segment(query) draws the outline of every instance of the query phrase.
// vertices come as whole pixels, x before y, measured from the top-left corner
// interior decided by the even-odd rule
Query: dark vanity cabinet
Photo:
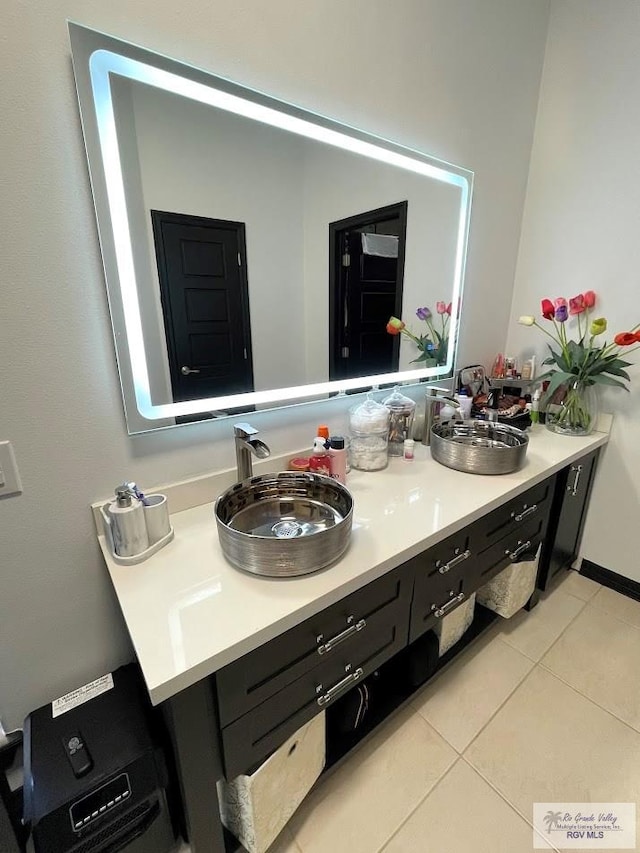
[[[253,770],[294,732],[321,710],[328,710],[354,687],[421,638],[507,565],[534,556],[541,546],[538,588],[543,588],[576,557],[597,459],[596,451],[501,505],[449,537],[217,672],[215,682],[222,762],[227,778]]]
[[[412,574],[402,565],[219,671],[216,678],[223,761],[227,777],[231,778],[254,767],[318,712],[330,707],[353,686],[368,676],[407,645],[409,614],[413,584]]]
[[[214,853],[238,849],[223,833],[218,816],[202,798],[203,779],[210,788],[223,773],[228,778],[251,772],[305,723],[322,711],[327,710],[327,768],[338,761],[390,713],[406,701],[417,687],[455,656],[498,616],[477,604],[474,621],[461,640],[439,659],[433,628],[506,566],[535,555],[541,546],[537,588],[527,607],[536,604],[538,589],[544,589],[577,555],[598,455],[597,450],[497,507],[418,555],[252,651],[170,700],[168,717],[177,752],[189,824],[196,850]],[[366,680],[377,702],[361,729],[339,731],[350,690]],[[209,742],[211,757],[202,749],[207,724],[214,737]]]
[[[535,553],[545,537],[556,490],[556,479],[554,475],[381,577],[219,671],[215,677],[223,763],[228,779],[251,770],[320,710],[328,710],[354,686],[381,668],[385,663],[422,636],[507,565]]]
[[[577,557],[584,527],[588,504],[595,476],[599,453],[599,449],[574,462],[558,474],[558,481],[551,513],[551,517],[548,534],[545,539],[542,551],[538,579],[538,588],[544,590],[559,573],[569,568]]]

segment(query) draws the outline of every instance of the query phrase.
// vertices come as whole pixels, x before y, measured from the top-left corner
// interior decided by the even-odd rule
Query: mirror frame
[[[174,417],[197,415],[245,405],[288,404],[312,397],[372,387],[382,384],[446,378],[453,373],[463,285],[473,183],[473,172],[289,104],[207,72],[69,21],[69,30],[73,64],[93,195],[127,424],[130,434],[173,424]],[[111,74],[137,81],[249,118],[458,187],[461,193],[451,303],[458,308],[452,312],[446,365],[418,369],[179,402],[154,404],[151,395],[138,292],[110,82]]]

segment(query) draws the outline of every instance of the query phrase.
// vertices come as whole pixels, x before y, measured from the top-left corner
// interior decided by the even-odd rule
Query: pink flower
[[[452,307],[452,303],[450,303],[446,306],[445,313],[450,316],[451,315]]]
[[[569,304],[569,314],[573,316],[583,313],[586,309],[584,302],[584,298],[583,294],[579,294],[571,299],[570,297]]]
[[[589,309],[593,308],[596,302],[596,293],[591,290],[587,290],[583,296],[585,308]]]
[[[436,310],[438,314],[442,315],[446,313],[447,313],[447,306],[445,302],[443,301],[440,301],[436,302]]]
[[[554,300],[554,304],[555,308],[568,307],[567,299],[563,298],[558,298]]]

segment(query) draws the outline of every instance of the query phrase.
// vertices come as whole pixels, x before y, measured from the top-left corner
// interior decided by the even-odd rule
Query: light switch
[[[12,445],[9,441],[2,441],[0,444],[0,498],[16,495],[22,493],[22,486]]]

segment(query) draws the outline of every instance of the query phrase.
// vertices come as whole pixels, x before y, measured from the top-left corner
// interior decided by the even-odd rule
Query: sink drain
[[[275,524],[272,528],[272,532],[276,538],[293,538],[301,534],[302,530],[302,526],[294,521],[283,520]]]

